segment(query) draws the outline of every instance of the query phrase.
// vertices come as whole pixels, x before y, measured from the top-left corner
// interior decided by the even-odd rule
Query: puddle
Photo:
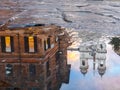
[[[119,85],[120,81],[120,61],[120,56],[117,54],[115,52],[112,46],[109,44],[110,40],[111,39],[106,38],[102,38],[95,41],[91,41],[83,42],[80,43],[79,49],[78,51],[68,50],[68,63],[71,64],[71,70],[69,84],[62,84],[62,86],[60,90],[74,90],[72,89],[79,90],[118,90],[120,89]],[[72,49],[77,47],[73,45]],[[95,57],[94,55],[95,52]]]
[[[68,70],[68,74],[64,73],[63,71],[61,78],[59,75],[59,68],[57,73],[58,74],[52,75],[57,77],[58,81],[56,79],[56,87],[61,90],[120,90],[120,85],[119,87],[120,79],[120,59],[119,52],[114,50],[112,46],[109,44],[110,40],[107,36],[115,36],[120,35],[120,17],[119,19],[120,13],[120,3],[119,1],[113,2],[115,1],[97,0],[98,1],[92,0],[23,0],[8,0],[10,1],[4,0],[4,2],[1,0],[0,3],[0,12],[0,24],[2,24],[11,18],[15,18],[15,19],[12,24],[11,22],[11,27],[14,26],[18,27],[20,26],[22,27],[26,25],[35,24],[55,24],[66,28],[70,28],[70,29],[66,31],[73,32],[70,34],[73,38],[71,39],[72,45],[67,52],[68,54],[67,56],[68,64],[72,64],[71,65],[70,75],[69,72],[69,67]],[[45,76],[43,75],[40,79],[44,85],[41,85],[40,89],[45,90],[46,90],[48,86],[48,90],[51,90],[50,85],[51,87],[51,83],[45,83],[48,82],[43,79]],[[38,89],[32,88],[34,89],[27,89],[30,90],[40,90]],[[50,81],[55,83],[54,80]],[[63,81],[60,80],[62,77]],[[64,83],[62,82],[66,82],[66,84]],[[6,90],[10,90],[12,89],[8,89]],[[62,69],[62,64],[61,67]],[[59,77],[56,76],[58,75]]]

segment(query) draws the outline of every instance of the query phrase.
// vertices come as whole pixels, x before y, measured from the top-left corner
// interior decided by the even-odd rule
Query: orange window
[[[25,36],[24,38],[25,52],[27,53],[31,52],[29,53],[36,53],[37,51],[37,37],[35,36]]]
[[[6,36],[5,39],[6,51],[7,52],[11,52],[11,43],[10,36]]]
[[[34,37],[33,36],[29,36],[28,40],[29,44],[29,52],[35,52],[34,47]]]
[[[0,37],[1,41],[1,46],[2,52],[6,53],[7,52],[14,52],[14,40],[13,36],[2,36]]]

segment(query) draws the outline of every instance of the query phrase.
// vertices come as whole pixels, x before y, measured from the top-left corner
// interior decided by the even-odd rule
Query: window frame
[[[1,36],[0,40],[1,38],[1,49],[2,53],[10,53],[14,52],[14,37],[13,36]],[[6,38],[9,37],[10,41],[9,44],[10,44],[9,48],[10,46],[10,51],[5,50],[7,49],[6,45],[7,43]]]
[[[13,65],[11,64],[6,64],[5,69],[5,74],[8,78],[8,76],[13,76]],[[10,74],[7,74],[7,70],[9,72],[10,70]]]
[[[24,49],[25,53],[37,53],[38,51],[37,40],[37,36],[24,36]],[[33,47],[34,51],[32,51],[34,52],[30,51],[30,37],[33,37]]]

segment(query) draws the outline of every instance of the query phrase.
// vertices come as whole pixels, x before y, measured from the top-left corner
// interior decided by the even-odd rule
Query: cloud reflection
[[[119,87],[120,81],[120,56],[117,55],[113,50],[111,45],[107,44],[107,45],[106,49],[107,47],[106,62],[106,68],[107,66],[106,72],[103,77],[100,77],[97,70],[93,70],[93,67],[92,69],[91,64],[93,64],[89,59],[89,62],[90,66],[88,70],[88,72],[85,76],[80,73],[80,56],[79,52],[73,51],[68,51],[68,61],[71,65],[72,69],[71,67],[70,81],[69,85],[64,84],[61,89],[62,90],[120,90],[120,85]]]

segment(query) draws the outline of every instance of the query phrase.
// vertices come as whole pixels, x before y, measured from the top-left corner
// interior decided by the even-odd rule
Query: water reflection
[[[68,63],[72,65],[71,66],[70,80],[69,84],[62,84],[62,86],[60,90],[74,90],[72,89],[79,90],[118,90],[120,89],[119,85],[120,81],[120,56],[116,54],[113,50],[111,45],[109,44],[110,40],[106,39],[101,42],[100,40],[99,42],[95,41],[96,42],[91,41],[80,43],[80,51],[68,51]],[[91,49],[91,46],[96,48],[95,51],[93,50],[95,49]],[[94,52],[95,52],[96,53],[94,58]],[[82,52],[86,50],[88,51],[84,52]],[[101,45],[102,43],[102,47]],[[73,48],[75,48],[74,46]]]
[[[8,73],[7,74],[6,72],[7,76],[3,75],[2,71],[3,71],[4,66],[2,65],[0,65],[0,70],[3,70],[1,71],[0,71],[1,75],[0,76],[0,90],[59,90],[62,84],[63,83],[64,83],[68,84],[69,82],[70,66],[70,65],[66,63],[67,61],[66,54],[67,50],[64,50],[64,53],[58,58],[57,59],[58,62],[54,63],[54,62],[49,61],[49,62],[41,64],[37,65],[39,64],[30,64],[28,68],[29,70],[29,71],[25,71],[25,70],[27,67],[26,65],[28,64],[23,63],[21,64],[22,68],[21,67],[22,72],[20,76],[19,71],[19,65],[15,64],[17,65],[11,67],[11,65],[7,64],[7,67],[4,67],[7,69]],[[55,68],[53,69],[51,65],[49,64],[52,63],[52,66],[53,64]],[[50,71],[46,71],[46,67],[49,68]],[[13,73],[18,75],[19,76],[13,75],[13,74]],[[3,82],[3,77],[5,77],[5,79]],[[30,71],[30,75],[27,75],[29,72]],[[11,73],[12,72],[12,75],[10,75]],[[11,70],[12,67],[12,71]],[[53,60],[54,61],[54,58]]]
[[[50,74],[48,71],[49,75],[48,73],[46,77],[46,73],[45,75],[44,71],[40,71],[42,70],[46,70],[44,69],[44,65],[40,65],[38,66],[37,64],[36,69],[40,67],[40,69],[42,69],[38,71],[37,69],[37,73],[40,72],[42,72],[39,75],[40,76],[29,76],[23,77],[27,74],[25,72],[20,75],[19,74],[17,78],[17,76],[10,77],[6,77],[5,81],[1,81],[2,76],[0,75],[1,76],[0,80],[1,78],[0,83],[0,90],[59,90],[60,86],[61,88],[62,83],[67,83],[65,84],[69,83],[69,77],[70,69],[70,65],[66,64],[64,64],[66,63],[62,61],[60,65],[60,63],[55,65],[56,66],[56,70],[50,72]],[[33,65],[31,69],[33,72],[34,70]],[[22,66],[24,65],[23,63]],[[36,64],[31,64],[34,65]],[[20,79],[19,77],[20,76]]]
[[[107,54],[106,46],[105,42],[99,42],[101,41],[93,42],[95,41],[91,41],[86,43],[81,44],[79,49],[80,53],[80,67],[81,73],[85,75],[86,74],[89,67],[89,65],[88,61],[89,61],[93,62],[92,66],[93,64],[93,70],[95,70],[97,66],[98,72],[101,76],[104,75],[106,68],[106,52]]]
[[[110,43],[113,47],[114,51],[119,55],[120,55],[120,37],[112,37]]]

